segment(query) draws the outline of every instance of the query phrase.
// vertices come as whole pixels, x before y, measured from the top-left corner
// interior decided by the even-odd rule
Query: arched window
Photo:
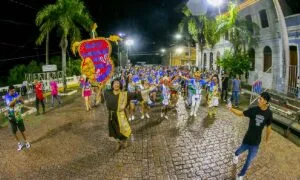
[[[270,47],[268,46],[267,45],[264,49],[263,54],[264,52],[264,69],[263,69],[265,73],[272,65],[272,51]],[[272,70],[268,71],[268,72],[272,72],[270,71]]]
[[[211,51],[210,56],[210,63],[209,70],[213,70],[213,53]]]
[[[203,69],[205,69],[207,64],[207,56],[205,52],[204,54],[204,58]]]
[[[255,70],[255,51],[252,47],[250,50],[249,48],[248,55],[249,53],[250,65],[250,70],[253,71]]]

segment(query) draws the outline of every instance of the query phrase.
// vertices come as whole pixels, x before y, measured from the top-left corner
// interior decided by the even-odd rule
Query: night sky
[[[115,34],[119,32],[125,33],[136,41],[136,46],[133,47],[132,51],[139,52],[150,52],[157,51],[162,47],[168,45],[169,41],[176,30],[181,17],[182,16],[178,9],[186,0],[106,0],[84,0],[85,4],[93,19],[98,25],[97,33],[101,36],[107,37],[111,34]],[[23,63],[25,64],[34,59],[40,61],[45,61],[45,46],[36,46],[35,41],[39,33],[38,29],[35,25],[35,18],[38,11],[47,4],[55,3],[55,0],[1,0],[0,19],[1,28],[0,39],[0,76],[8,76],[8,71],[13,65]],[[60,55],[59,40],[54,30],[50,35],[50,55]],[[85,39],[89,38],[88,34],[84,32],[83,37]]]
[[[107,37],[111,34],[115,34],[119,32],[123,32],[134,39],[136,44],[131,50],[136,53],[143,52],[148,53],[158,51],[161,47],[165,47],[172,43],[173,36],[176,31],[182,16],[179,9],[188,1],[186,0],[98,0],[83,0],[93,19],[98,25],[97,33],[101,36]],[[38,29],[35,25],[35,20],[37,12],[46,5],[55,3],[55,0],[1,0],[0,13],[0,22],[1,26],[0,41],[0,77],[8,76],[8,72],[15,64],[28,63],[32,60],[37,60],[41,62],[45,62],[45,43],[41,46],[36,46],[35,41],[39,33]],[[50,55],[60,55],[59,40],[55,31],[50,34]],[[295,13],[299,13],[300,5],[299,0],[286,0]],[[83,39],[89,38],[88,33],[83,33]]]

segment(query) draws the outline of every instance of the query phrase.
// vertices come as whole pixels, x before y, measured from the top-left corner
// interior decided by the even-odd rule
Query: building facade
[[[163,60],[163,65],[170,66],[195,66],[196,64],[196,49],[195,47],[191,47],[189,48],[186,46],[173,46],[175,47],[170,47],[165,53]]]
[[[247,47],[251,60],[250,67],[251,65],[251,70],[249,73],[248,84],[252,84],[258,79],[262,81],[264,88],[272,89],[280,92],[284,92],[284,79],[285,63],[282,57],[282,44],[280,28],[275,7],[272,0],[246,0],[239,4],[240,9],[239,16],[249,21],[256,23],[260,27],[259,40],[258,46],[254,47]],[[300,65],[299,56],[300,34],[300,14],[293,14],[289,13],[288,8],[284,2],[283,11],[285,16],[285,20],[288,32],[290,54],[289,77],[288,91],[292,93],[292,92],[296,91],[296,86],[297,78],[299,75],[299,63]],[[228,40],[228,36],[225,35],[216,45],[213,49],[205,48],[204,50],[197,60],[200,68],[211,69],[218,69],[216,62],[217,58],[222,56],[226,50],[231,48],[231,44]],[[196,54],[201,54],[198,50]]]

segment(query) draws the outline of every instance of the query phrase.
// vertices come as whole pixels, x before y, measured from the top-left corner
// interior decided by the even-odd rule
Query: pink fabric
[[[50,83],[51,93],[53,95],[57,95],[58,93],[58,86],[56,82],[55,81],[51,81]]]
[[[88,97],[91,96],[91,90],[90,89],[86,89],[85,91],[84,89],[84,95],[83,93],[84,97]]]

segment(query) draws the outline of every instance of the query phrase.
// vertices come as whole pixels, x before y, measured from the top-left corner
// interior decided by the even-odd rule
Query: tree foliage
[[[221,35],[225,34],[225,33],[229,32],[229,40],[232,45],[233,51],[237,54],[242,52],[246,53],[246,47],[253,47],[257,46],[259,39],[258,40],[259,30],[259,26],[255,23],[242,19],[238,16],[238,7],[230,2],[228,13],[220,16],[216,19],[217,23],[216,34]]]
[[[71,43],[81,40],[81,27],[87,31],[91,30],[93,24],[89,13],[86,8],[84,4],[81,0],[57,0],[55,4],[48,5],[38,12],[36,19],[36,24],[39,28],[40,34],[36,42],[37,44],[41,44],[44,40],[48,33],[56,29],[58,34],[61,38],[60,42],[60,46],[62,50],[62,66],[64,86],[64,90],[66,90],[66,81],[65,77],[66,73],[66,53],[68,45],[68,38]]]
[[[228,50],[224,52],[224,55],[217,60],[217,64],[222,67],[223,67],[225,71],[229,72],[231,76],[239,75],[244,74],[244,73],[249,71],[250,69],[250,59],[248,54],[246,53],[238,53],[236,54],[231,51]]]
[[[17,65],[9,71],[8,82],[10,84],[18,84],[22,83],[25,79],[25,74],[28,73],[37,73],[41,72],[41,66],[34,60],[33,60],[27,65],[21,64]]]

